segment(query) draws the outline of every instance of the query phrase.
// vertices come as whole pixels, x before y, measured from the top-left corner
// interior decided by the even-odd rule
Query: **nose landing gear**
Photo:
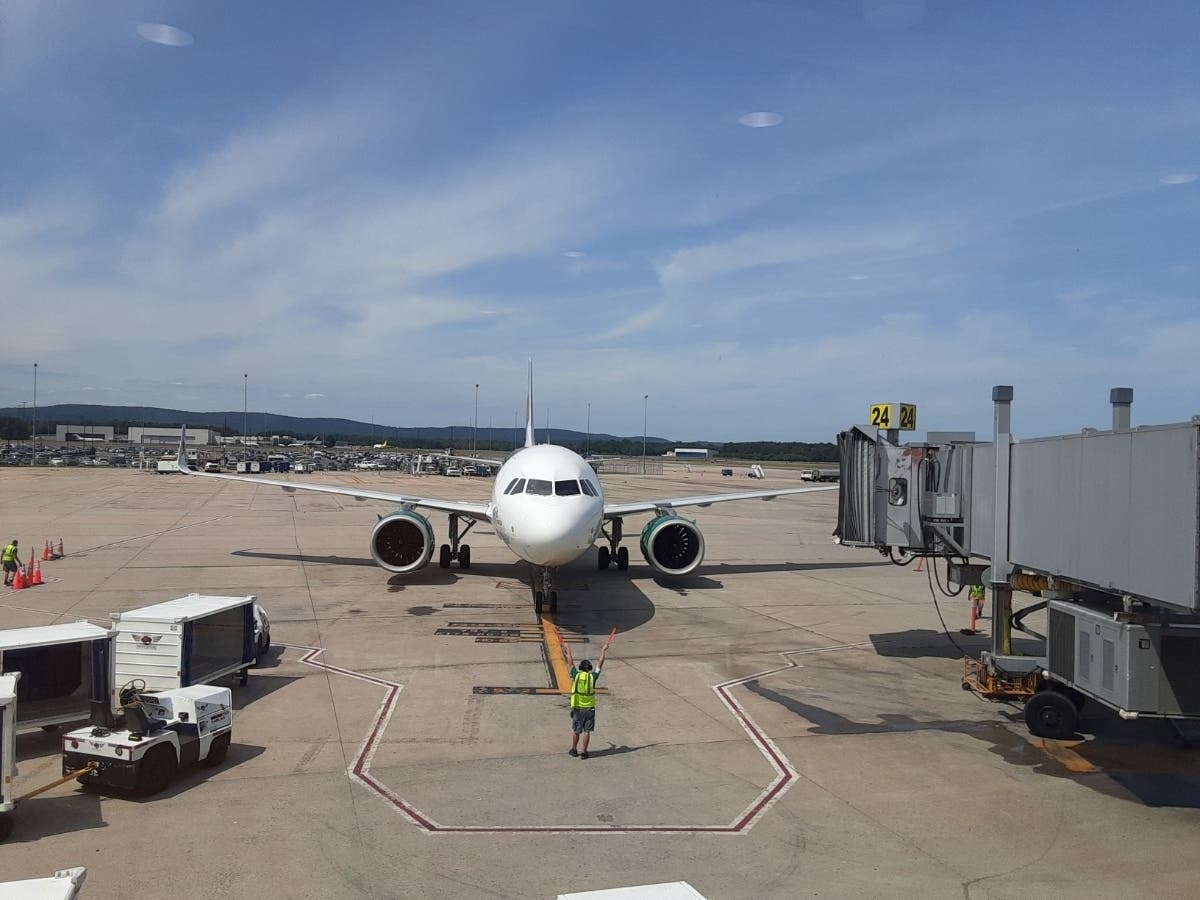
[[[539,567],[535,566],[532,573],[531,584],[535,611],[537,615],[541,616],[546,607],[551,614],[557,613],[558,605],[558,593],[552,588],[553,578],[553,570],[548,567]]]

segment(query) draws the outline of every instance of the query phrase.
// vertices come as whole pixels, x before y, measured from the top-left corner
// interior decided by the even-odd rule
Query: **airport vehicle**
[[[219,463],[214,461],[205,462],[204,471],[210,473],[218,473],[221,471],[221,467]]]
[[[722,468],[721,471],[721,475],[726,477],[733,476],[734,472],[732,468]]]
[[[112,615],[114,636],[114,685],[140,679],[151,691],[161,691],[212,681],[235,673],[243,685],[248,681],[248,669],[257,661],[254,596],[234,597],[190,594],[184,597],[138,609]]]
[[[456,466],[451,466],[446,468],[444,475],[450,477],[460,477],[464,474],[463,469]]]
[[[259,660],[269,651],[271,643],[270,626],[269,618],[264,608],[255,601],[252,605],[256,656]]]
[[[70,776],[82,769],[89,769],[77,778],[81,784],[95,784],[135,790],[142,795],[152,795],[166,788],[179,769],[199,763],[214,767],[224,761],[231,742],[233,709],[231,691],[227,688],[198,685],[148,693],[144,680],[134,679],[122,687],[119,696],[121,717],[112,728],[91,724],[63,735],[63,775]]]
[[[828,487],[780,488],[607,504],[593,469],[585,459],[566,447],[535,443],[533,420],[533,381],[530,367],[525,445],[503,463],[495,481],[490,502],[440,499],[353,487],[310,484],[197,472],[183,458],[183,436],[180,445],[180,469],[189,475],[269,485],[290,492],[305,490],[397,504],[396,511],[380,517],[370,536],[370,551],[377,564],[391,573],[406,573],[419,570],[431,561],[436,541],[431,523],[418,509],[438,510],[449,514],[449,542],[439,546],[438,564],[446,569],[456,560],[463,569],[470,568],[470,546],[461,541],[477,522],[490,522],[499,538],[534,570],[531,585],[536,610],[558,608],[552,579],[555,569],[578,558],[603,536],[597,559],[600,570],[614,564],[623,571],[629,567],[628,547],[622,546],[624,517],[637,514],[653,515],[640,534],[640,550],[654,571],[667,576],[683,576],[697,569],[704,556],[704,539],[698,524],[677,514],[681,508],[738,500],[771,500],[780,496],[835,489]]]
[[[156,472],[160,474],[167,474],[182,471],[174,457],[164,456],[157,461]]]
[[[55,871],[52,876],[8,882],[0,882],[0,898],[7,900],[73,900],[80,895],[80,890],[85,882],[87,871],[83,866]]]

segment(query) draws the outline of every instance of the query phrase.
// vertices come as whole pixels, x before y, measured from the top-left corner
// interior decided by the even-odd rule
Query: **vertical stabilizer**
[[[182,425],[180,439],[176,463],[181,472],[188,472],[190,468],[186,452],[186,425]]]
[[[525,447],[532,447],[536,443],[535,439],[533,419],[533,365],[531,359],[529,362],[527,405],[527,419],[526,424]]]

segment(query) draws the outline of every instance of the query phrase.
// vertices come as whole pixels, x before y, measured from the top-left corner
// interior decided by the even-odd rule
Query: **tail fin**
[[[181,472],[186,473],[190,471],[190,466],[187,457],[185,448],[186,440],[186,425],[181,426],[181,434],[176,463]]]
[[[525,447],[531,447],[536,444],[533,419],[533,365],[531,359],[529,363],[527,406],[527,419],[526,424]]]

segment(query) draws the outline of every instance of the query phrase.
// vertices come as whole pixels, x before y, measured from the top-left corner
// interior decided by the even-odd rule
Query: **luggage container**
[[[230,597],[190,594],[185,597],[138,609],[112,615],[114,634],[114,685],[120,686],[141,678],[148,693],[199,684],[211,684],[221,677],[238,673],[241,685],[246,683],[249,669],[256,661],[254,618],[255,596]]]
[[[89,719],[93,703],[106,707],[112,686],[111,661],[113,632],[85,621],[0,631],[0,673],[23,672],[18,686],[19,712],[15,728],[47,727]]]

